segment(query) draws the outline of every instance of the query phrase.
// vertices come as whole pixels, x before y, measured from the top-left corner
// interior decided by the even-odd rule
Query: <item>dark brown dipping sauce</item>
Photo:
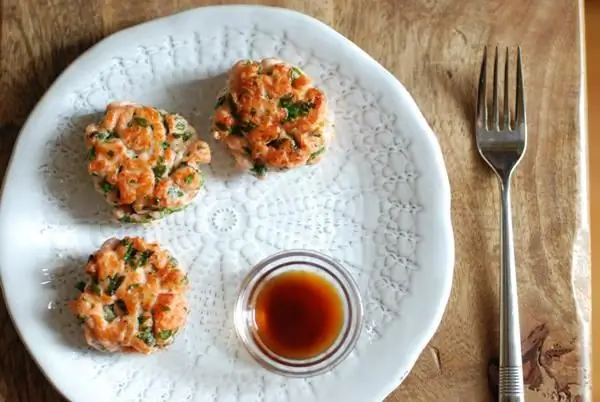
[[[304,359],[313,357],[322,353],[334,343],[338,336],[343,324],[344,315],[342,301],[335,287],[320,275],[304,271],[289,271],[270,279],[259,292],[256,299],[255,308],[255,316],[256,332],[261,341],[274,353],[285,358],[296,359]]]

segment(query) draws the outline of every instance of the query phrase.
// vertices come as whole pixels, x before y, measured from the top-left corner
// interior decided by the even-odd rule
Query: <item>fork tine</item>
[[[516,91],[515,119],[515,127],[518,128],[521,124],[525,125],[526,123],[525,101],[524,90],[524,86],[522,70],[522,66],[521,47],[518,47],[517,58]]]
[[[487,67],[486,63],[487,57],[487,45],[484,49],[483,58],[481,68],[479,84],[478,91],[478,98],[476,108],[476,123],[478,127],[482,127],[487,130],[487,115],[486,92],[486,71]]]
[[[496,45],[495,52],[494,64],[493,73],[493,95],[492,112],[493,120],[492,125],[493,129],[499,130],[499,108],[498,85],[498,48]]]
[[[506,51],[505,63],[504,82],[504,123],[503,130],[511,130],[510,121],[509,95],[509,50],[507,46]]]

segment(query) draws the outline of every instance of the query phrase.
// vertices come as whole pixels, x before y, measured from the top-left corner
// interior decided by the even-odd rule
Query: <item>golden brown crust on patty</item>
[[[261,61],[245,60],[237,62],[230,71],[228,85],[217,101],[212,130],[214,137],[224,143],[232,153],[241,169],[253,171],[257,176],[264,176],[268,167],[289,168],[315,163],[321,158],[333,134],[327,122],[327,99],[324,93],[313,86],[311,78],[299,69],[287,63],[274,59],[265,59]]]
[[[108,202],[114,206],[116,218],[124,222],[144,222],[160,218],[165,215],[185,207],[194,199],[203,183],[201,165],[209,163],[211,158],[210,149],[206,143],[198,139],[196,132],[183,117],[158,109],[126,102],[116,102],[108,105],[103,120],[98,124],[92,124],[86,127],[85,133],[89,159],[88,170],[93,177],[97,190],[104,195]]]
[[[188,278],[178,267],[177,261],[156,243],[148,243],[138,237],[133,238],[127,237],[121,240],[114,238],[107,240],[97,252],[91,255],[85,268],[88,280],[77,285],[81,292],[77,299],[71,302],[69,307],[81,322],[87,343],[98,350],[114,352],[119,351],[132,351],[149,354],[170,344],[174,340],[175,334],[185,325],[188,309],[184,296],[188,289]]]

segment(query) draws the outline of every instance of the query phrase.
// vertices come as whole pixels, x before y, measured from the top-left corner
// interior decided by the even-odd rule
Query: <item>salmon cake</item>
[[[70,309],[80,321],[87,343],[95,349],[109,352],[128,351],[150,354],[172,343],[176,335],[183,327],[187,319],[188,311],[185,295],[188,289],[188,280],[186,275],[179,267],[176,259],[156,243],[149,243],[138,237],[126,237],[120,240],[116,238],[108,239],[98,251],[91,255],[85,268],[88,280],[78,283],[79,296],[68,305]]]
[[[278,169],[287,169],[317,163],[323,156],[334,134],[327,110],[328,102],[325,94],[314,86],[311,78],[299,68],[277,59],[270,58],[259,61],[245,60],[238,61],[230,70],[227,85],[218,98],[212,123],[212,135],[229,149],[236,161],[238,168],[251,172],[259,177],[264,177],[270,167]]]
[[[141,223],[159,219],[169,214],[184,208],[192,202],[203,185],[202,165],[210,163],[211,155],[209,145],[198,138],[196,131],[182,116],[159,109],[127,102],[116,102],[108,105],[103,118],[99,124],[92,124],[86,127],[85,136],[88,153],[88,172],[93,177],[96,188],[114,208],[114,214],[120,222]]]

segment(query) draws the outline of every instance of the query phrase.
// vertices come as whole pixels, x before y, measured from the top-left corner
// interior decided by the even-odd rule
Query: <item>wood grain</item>
[[[588,121],[589,143],[589,170],[592,241],[592,250],[600,250],[600,124],[600,114],[594,112],[600,109],[600,0],[586,1],[586,19],[585,23],[586,33],[587,86],[589,117]],[[594,335],[592,339],[600,339],[600,293],[596,291],[593,295],[592,305],[593,317],[593,326],[592,331]],[[594,346],[593,367],[600,367],[600,344],[596,340]],[[597,272],[592,274],[592,288],[600,289],[600,276]],[[600,252],[592,252],[592,266],[600,267]],[[600,384],[600,370],[593,370],[592,384]]]
[[[514,180],[513,205],[528,401],[581,401],[585,399],[582,327],[576,312],[576,297],[587,302],[588,234],[580,199],[582,195],[582,126],[579,112],[581,89],[580,3],[568,0],[369,0],[264,0],[262,4],[283,6],[311,14],[351,39],[396,76],[413,95],[441,142],[452,186],[452,210],[456,244],[456,267],[452,294],[442,324],[405,382],[387,398],[389,402],[412,401],[492,401],[498,338],[497,299],[499,248],[498,189],[489,169],[483,165],[474,148],[472,126],[475,90],[483,45],[523,46],[530,136],[528,152]],[[15,136],[30,110],[58,74],[83,51],[111,32],[154,18],[200,5],[229,3],[222,1],[162,0],[49,0],[44,8],[35,0],[0,0],[0,169],[4,171]],[[54,402],[63,400],[43,377],[21,343],[9,319],[5,306],[0,304],[0,401]],[[572,286],[573,273],[579,269],[585,274]],[[580,247],[581,258],[575,259],[575,246]],[[584,303],[584,312],[589,314],[589,303]]]

